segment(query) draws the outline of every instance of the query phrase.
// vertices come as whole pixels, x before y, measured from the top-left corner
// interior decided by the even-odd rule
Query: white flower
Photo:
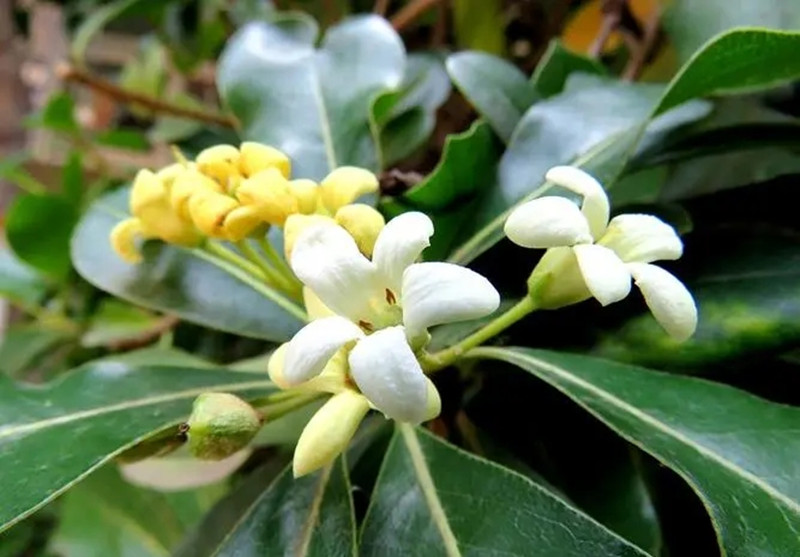
[[[374,407],[393,419],[417,423],[431,418],[431,412],[438,413],[438,394],[422,371],[414,352],[428,341],[427,327],[439,324],[482,317],[496,310],[499,304],[499,294],[485,278],[470,270],[453,264],[429,262],[415,263],[433,233],[433,223],[422,213],[411,212],[399,216],[387,223],[375,242],[372,260],[367,259],[359,250],[354,240],[342,227],[331,223],[315,225],[302,232],[295,242],[291,258],[291,266],[297,276],[335,315],[312,321],[296,334],[286,349],[281,378],[287,386],[300,385],[318,376],[332,357],[343,348],[352,347],[348,355],[349,372],[356,385]]]
[[[674,260],[682,256],[683,244],[673,228],[654,216],[639,214],[621,215],[609,220],[609,201],[601,184],[588,174],[575,167],[559,166],[548,170],[547,180],[581,195],[583,199],[581,208],[564,197],[547,196],[527,202],[513,211],[505,223],[505,232],[510,240],[524,247],[548,249],[531,276],[529,283],[542,308],[554,308],[580,301],[593,296],[604,306],[626,298],[631,290],[631,277],[640,289],[654,317],[670,335],[679,340],[685,340],[695,332],[697,321],[697,310],[694,300],[684,285],[670,273],[649,263],[659,260]]]

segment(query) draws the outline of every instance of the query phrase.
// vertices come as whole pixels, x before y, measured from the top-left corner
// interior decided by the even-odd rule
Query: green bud
[[[221,460],[244,448],[253,438],[262,426],[262,421],[258,412],[248,404],[236,396],[226,393],[204,393],[195,400],[192,413],[186,424],[190,451],[197,458],[208,460]]]
[[[590,298],[591,294],[585,283],[572,248],[568,247],[548,248],[528,279],[528,294],[533,300],[538,309],[555,309],[580,302]]]

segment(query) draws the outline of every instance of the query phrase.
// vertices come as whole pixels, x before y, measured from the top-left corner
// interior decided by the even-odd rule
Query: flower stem
[[[326,395],[328,393],[320,392],[314,392],[312,393],[298,394],[290,399],[278,401],[264,406],[257,406],[262,415],[265,423],[276,420]]]
[[[286,261],[275,249],[266,237],[257,239],[258,244],[268,259],[276,269],[279,272],[289,281],[294,284],[296,288],[300,290],[302,289],[302,285]]]
[[[510,326],[537,309],[535,302],[531,297],[527,296],[505,312],[474,333],[454,345],[433,354],[424,354],[420,356],[420,363],[427,374],[433,372],[452,364],[467,351],[480,345],[503,331]]]
[[[255,249],[249,244],[247,240],[242,240],[236,243],[237,248],[244,254],[246,258],[258,267],[269,279],[272,283],[296,300],[301,300],[301,290],[299,286],[290,281],[267,261],[261,257]]]
[[[220,244],[212,241],[207,241],[203,247],[205,251],[225,261],[266,282],[271,285],[273,284],[259,267]]]

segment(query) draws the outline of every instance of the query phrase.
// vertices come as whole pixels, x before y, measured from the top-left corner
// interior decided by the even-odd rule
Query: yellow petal
[[[199,230],[209,236],[220,238],[226,238],[223,228],[226,216],[240,205],[234,199],[225,195],[211,192],[198,192],[189,199],[189,210],[192,220]]]
[[[378,236],[385,226],[385,218],[374,208],[365,204],[350,204],[342,207],[336,212],[335,221],[348,231],[355,240],[361,252],[367,257],[371,257],[376,240]]]
[[[314,415],[303,430],[294,453],[293,471],[296,478],[315,471],[333,461],[347,446],[359,425],[369,410],[369,404],[365,396],[352,391],[343,391],[330,398]]]
[[[252,234],[263,222],[256,210],[252,207],[237,207],[227,214],[224,220],[223,227],[224,233],[227,239],[231,241],[239,241]]]
[[[320,184],[320,194],[322,202],[327,209],[333,213],[341,207],[351,203],[362,195],[378,191],[378,178],[371,172],[363,168],[345,166],[334,169]]]
[[[128,218],[118,223],[112,230],[110,234],[110,240],[112,247],[117,254],[125,261],[132,264],[140,263],[142,259],[141,253],[137,244],[137,239],[142,236],[142,231],[141,224],[138,218]]]
[[[300,213],[307,214],[311,214],[316,211],[319,201],[319,186],[314,181],[307,179],[297,179],[289,182],[289,186],[292,193],[298,203],[298,209]]]
[[[146,207],[163,203],[166,199],[166,189],[162,181],[152,172],[146,169],[142,169],[137,174],[134,180],[130,196],[130,207],[131,213],[135,216],[139,216]]]
[[[170,189],[170,204],[181,217],[185,219],[190,219],[188,203],[191,196],[198,192],[212,192],[223,193],[222,187],[215,181],[201,173],[195,169],[184,169],[182,173],[175,177]]]
[[[243,181],[236,191],[236,195],[241,204],[253,207],[264,221],[272,225],[283,226],[288,216],[298,212],[298,203],[292,192],[286,179],[276,168],[270,168],[262,171]]]
[[[228,191],[230,191],[237,186],[240,178],[239,169],[240,152],[234,146],[228,145],[219,145],[205,149],[196,156],[196,163],[199,171],[215,180]]]
[[[240,147],[239,171],[246,177],[252,176],[260,171],[270,168],[275,168],[286,178],[290,177],[291,165],[289,157],[276,148],[266,145],[254,142],[243,142]]]
[[[302,291],[304,303],[310,321],[336,315],[331,309],[327,307],[317,295],[308,287],[304,286]]]
[[[173,163],[163,168],[155,174],[168,189],[179,176],[189,169],[188,166],[181,163]]]
[[[292,214],[286,221],[284,227],[284,250],[287,260],[289,260],[296,240],[303,230],[312,225],[319,224],[337,224],[333,218],[327,216],[314,214],[312,215]]]
[[[347,356],[348,352],[346,348],[337,351],[327,363],[318,376],[298,385],[291,385],[286,379],[283,372],[284,368],[285,356],[289,344],[288,342],[279,346],[272,354],[268,363],[268,373],[272,382],[281,389],[293,388],[297,390],[312,392],[324,392],[337,393],[349,389],[347,375],[348,367]]]

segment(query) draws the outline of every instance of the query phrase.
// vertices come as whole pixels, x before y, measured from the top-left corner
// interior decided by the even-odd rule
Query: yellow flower
[[[368,257],[372,256],[373,249],[378,236],[385,226],[385,218],[374,208],[365,204],[350,204],[342,207],[335,213],[335,221],[346,230],[355,240],[360,252]]]
[[[235,146],[222,144],[205,149],[198,154],[196,158],[196,163],[200,172],[213,179],[229,192],[235,189],[241,180],[241,176],[239,171],[240,157],[240,152]]]
[[[289,182],[289,187],[298,204],[298,212],[306,215],[315,213],[319,203],[319,187],[314,181],[306,179],[297,179]]]
[[[364,194],[377,192],[379,185],[377,178],[372,172],[361,168],[345,166],[334,170],[325,177],[320,184],[320,199],[323,206],[332,214],[343,206],[351,203]]]
[[[209,236],[234,241],[239,241],[251,234],[262,224],[261,219],[253,207],[244,207],[234,198],[221,193],[210,191],[206,192],[195,192],[188,201],[189,212],[194,223],[203,233]]]
[[[244,180],[236,191],[236,197],[244,205],[250,207],[266,222],[272,225],[282,226],[290,215],[297,213],[299,208],[297,199],[293,194],[290,184],[284,175],[276,168],[267,168]]]
[[[291,171],[291,164],[287,155],[275,148],[262,144],[254,142],[243,142],[240,147],[239,170],[245,177],[250,177],[264,170],[273,168],[278,170],[284,178],[289,178]]]

